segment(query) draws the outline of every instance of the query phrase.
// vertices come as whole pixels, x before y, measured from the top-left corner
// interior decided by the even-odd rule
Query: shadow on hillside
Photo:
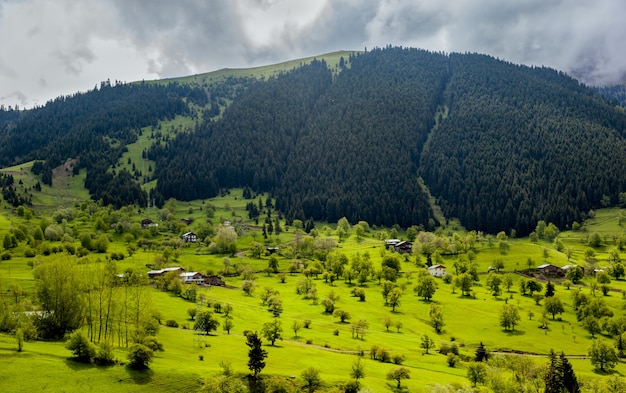
[[[144,369],[134,369],[128,366],[124,367],[128,373],[130,378],[134,381],[135,384],[147,384],[151,382],[154,374],[152,370],[148,368]]]
[[[593,368],[593,373],[597,375],[607,376],[614,375],[622,377],[624,377],[623,373],[615,369],[609,369],[601,370],[597,368]],[[617,362],[621,365],[625,362],[622,361]]]
[[[71,369],[75,371],[79,371],[93,368],[98,367],[95,365],[90,363],[86,363],[79,361],[74,358],[66,358],[65,360],[65,364]]]
[[[387,388],[391,390],[392,392],[397,393],[402,393],[409,392],[409,391],[408,387],[404,386],[402,386],[399,388],[398,388],[396,383],[389,382],[387,383],[386,384]]]
[[[503,332],[507,334],[509,336],[520,336],[525,334],[525,331],[521,330],[503,330]]]

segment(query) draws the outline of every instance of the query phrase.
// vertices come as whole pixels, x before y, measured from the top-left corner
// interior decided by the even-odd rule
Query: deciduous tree
[[[618,357],[616,352],[613,347],[602,340],[592,340],[592,346],[588,349],[588,354],[590,357],[591,364],[598,369],[603,372],[614,368],[618,361]]]
[[[552,319],[554,320],[556,314],[562,314],[564,311],[564,307],[561,301],[558,297],[550,297],[545,300],[544,304],[544,308],[546,312],[552,315]]]
[[[445,327],[445,323],[443,315],[443,310],[441,306],[433,304],[431,305],[429,313],[430,317],[430,324],[435,330],[439,335],[442,331],[444,325]]]
[[[302,371],[301,376],[305,383],[305,387],[309,393],[311,393],[317,389],[321,385],[320,371],[314,367],[310,367]]]
[[[467,376],[470,381],[475,388],[478,383],[484,384],[486,380],[487,374],[487,368],[483,363],[479,362],[472,362],[467,365]]]
[[[213,313],[208,310],[204,310],[197,313],[195,319],[194,330],[202,331],[207,335],[212,331],[216,330],[219,327],[220,323],[217,319],[213,317]]]
[[[500,315],[500,325],[506,330],[515,330],[515,327],[521,319],[519,312],[516,306],[508,304],[505,304],[502,309]]]
[[[399,368],[394,368],[388,371],[387,375],[387,379],[390,380],[395,380],[397,383],[397,388],[400,389],[401,387],[401,381],[404,379],[410,379],[410,370],[404,367],[397,367]]]
[[[421,297],[425,300],[430,301],[434,295],[437,288],[437,284],[434,277],[427,273],[419,275],[416,286],[414,287],[414,291],[417,296]]]
[[[282,331],[283,333],[282,323],[279,318],[275,318],[270,322],[264,323],[262,330],[262,333],[267,340],[270,341],[271,345],[274,346],[276,340],[281,339],[282,341]]]

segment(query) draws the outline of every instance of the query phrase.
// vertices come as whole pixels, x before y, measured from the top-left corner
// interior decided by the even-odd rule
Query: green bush
[[[401,365],[404,361],[405,360],[405,356],[401,354],[395,354],[393,355],[392,356],[392,362],[397,365]]]
[[[70,335],[68,340],[64,346],[73,353],[75,360],[86,363],[90,363],[96,355],[96,348],[80,331],[76,331]]]
[[[115,363],[112,345],[106,342],[102,342],[98,348],[95,356],[93,360],[95,364],[102,365],[111,365]]]
[[[134,369],[143,369],[148,368],[149,364],[152,361],[154,354],[152,350],[146,346],[141,344],[133,344],[130,348],[128,355],[129,366]]]
[[[451,351],[447,356],[447,363],[449,367],[455,367],[456,363],[459,361],[459,357],[453,353]]]
[[[167,321],[166,319],[165,325],[168,327],[172,327],[176,328],[180,326],[179,325],[176,320],[172,319],[168,319]]]

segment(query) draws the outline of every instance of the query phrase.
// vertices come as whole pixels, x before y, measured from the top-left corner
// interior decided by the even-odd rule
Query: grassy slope
[[[305,64],[307,64],[315,60],[325,60],[333,72],[338,72],[340,58],[342,57],[347,61],[350,55],[358,53],[358,51],[338,51],[322,55],[288,61],[272,65],[241,69],[233,69],[227,68],[212,72],[183,77],[152,81],[152,83],[176,82],[202,85],[208,83],[219,82],[229,77],[242,78],[248,77],[257,79],[275,76],[282,72],[286,72]]]
[[[426,385],[443,382],[465,382],[465,369],[447,367],[444,357],[438,354],[422,355],[419,345],[421,336],[427,334],[439,343],[453,338],[469,356],[481,340],[489,350],[505,349],[545,354],[552,348],[573,355],[585,355],[591,341],[589,336],[577,323],[571,306],[570,291],[557,284],[557,294],[567,305],[561,321],[550,321],[548,330],[537,329],[541,308],[530,299],[519,295],[516,284],[511,292],[494,299],[484,287],[475,287],[476,299],[462,297],[441,281],[434,301],[444,306],[446,325],[443,335],[437,336],[428,324],[429,304],[413,296],[414,279],[401,278],[399,284],[407,285],[402,303],[394,314],[384,305],[377,282],[369,282],[366,288],[367,300],[363,303],[350,296],[350,285],[340,281],[332,287],[321,279],[316,281],[319,297],[323,298],[332,290],[341,297],[336,307],[348,310],[354,319],[366,319],[370,326],[364,340],[352,339],[349,324],[341,324],[333,317],[322,313],[322,306],[314,305],[295,294],[295,287],[300,275],[288,276],[286,284],[280,284],[278,278],[259,272],[257,280],[257,290],[254,297],[245,296],[239,289],[212,288],[206,291],[206,298],[233,305],[235,327],[227,337],[221,329],[205,340],[211,347],[197,348],[198,341],[189,330],[164,328],[159,335],[167,350],[159,354],[148,374],[138,374],[121,367],[106,368],[84,367],[65,360],[68,353],[59,343],[27,342],[24,354],[15,354],[13,339],[4,335],[0,339],[0,356],[9,362],[0,375],[16,376],[27,370],[46,369],[46,373],[36,373],[32,382],[53,392],[69,373],[78,381],[76,392],[88,384],[106,386],[115,391],[138,391],[146,388],[170,391],[179,389],[176,382],[183,374],[190,385],[197,386],[201,378],[219,373],[219,360],[231,361],[235,372],[246,373],[246,349],[242,333],[246,329],[258,330],[272,317],[262,305],[258,295],[265,286],[279,289],[285,310],[282,316],[285,340],[268,349],[270,353],[264,374],[297,375],[306,367],[313,366],[321,370],[323,379],[330,383],[347,380],[354,356],[340,351],[368,350],[374,344],[406,356],[405,366],[411,369],[413,378],[405,383],[412,391],[419,391]],[[508,255],[502,256],[495,247],[484,244],[478,245],[477,260],[481,271],[485,271],[495,258],[504,258],[506,271],[525,269],[528,257],[543,264],[543,247],[551,250],[547,262],[562,266],[568,259],[547,243],[532,244],[526,239],[514,239]],[[566,245],[575,248],[574,259],[579,261],[586,247],[582,242],[589,233],[622,233],[617,223],[618,209],[599,210],[596,217],[585,224],[586,231],[564,232],[560,236]],[[35,283],[24,258],[16,250],[13,260],[0,262],[0,277],[3,286],[16,282],[31,293]],[[193,304],[169,294],[153,291],[153,299],[166,319],[174,319],[192,326],[185,311]],[[382,247],[375,232],[361,240],[351,237],[340,245],[340,250],[348,255],[368,251],[375,265],[381,261]],[[199,254],[195,245],[182,251],[178,264],[201,271],[222,269],[221,256]],[[245,203],[238,189],[229,195],[210,201],[216,207],[215,222],[242,216]],[[510,296],[509,300],[520,307],[522,319],[515,332],[503,332],[497,319],[505,298]],[[386,390],[385,372],[394,366],[366,359],[366,377],[363,383],[375,391]],[[178,202],[174,205],[176,216],[202,218],[201,200],[188,203]],[[128,266],[143,267],[159,253],[140,251],[117,264],[120,270]],[[244,256],[231,258],[235,263],[248,264],[259,271],[267,266],[267,258],[254,260]],[[578,374],[584,377],[595,377],[587,360],[575,360],[574,365]],[[295,338],[290,328],[294,320],[312,319],[312,329],[302,329]],[[605,300],[617,312],[624,302],[620,294],[611,293]],[[388,333],[383,324],[385,317],[402,321],[403,327],[399,333],[392,327]],[[115,235],[109,251],[123,251],[126,245]],[[15,218],[0,220],[0,231],[6,231]],[[404,272],[417,270],[410,257],[403,265]],[[606,264],[606,248],[596,251],[601,264]],[[242,278],[228,278],[228,284],[239,288]],[[239,240],[242,247],[253,239],[249,232]],[[283,242],[291,240],[293,229],[278,238]],[[626,291],[626,282],[620,281],[610,285]],[[286,270],[291,260],[280,259],[280,269]],[[444,265],[453,266],[454,257],[444,259]],[[526,315],[531,309],[535,316],[531,321]],[[118,358],[125,360],[124,351],[119,351]],[[621,362],[617,372],[626,372]],[[90,222],[82,222],[81,228],[89,227]],[[204,356],[205,362],[198,361],[199,354]],[[52,257],[38,257],[44,261]]]

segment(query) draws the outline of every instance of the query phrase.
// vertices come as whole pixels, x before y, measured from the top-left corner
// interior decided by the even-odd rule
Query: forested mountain
[[[266,79],[230,79],[203,86],[174,83],[159,85],[139,84],[124,86],[124,93],[111,93],[119,87],[104,86],[80,97],[63,98],[28,114],[0,114],[0,156],[5,164],[45,157],[50,168],[69,157],[80,157],[80,165],[88,168],[87,184],[95,198],[112,199],[112,191],[132,182],[132,177],[107,170],[126,144],[135,139],[139,128],[190,111],[193,104],[204,111],[193,132],[179,134],[165,143],[154,144],[147,154],[156,164],[157,186],[153,194],[161,201],[171,197],[183,200],[213,197],[225,188],[240,187],[269,192],[276,198],[276,208],[290,218],[336,221],[345,215],[352,223],[363,219],[372,224],[431,227],[436,223],[423,184],[449,217],[459,217],[466,227],[492,232],[515,229],[519,235],[529,233],[540,219],[564,227],[581,220],[591,208],[619,203],[619,193],[626,191],[626,114],[615,99],[608,99],[566,75],[551,69],[521,66],[477,54],[443,54],[414,49],[389,47],[351,55],[332,66],[319,59]],[[129,190],[118,202],[139,198]]]
[[[23,112],[0,110],[0,165],[6,166],[36,159],[45,159],[33,170],[41,175],[44,183],[50,184],[52,180],[52,169],[71,158],[76,160],[75,171],[86,168],[88,172],[85,186],[95,198],[117,206],[133,203],[146,204],[146,195],[127,173],[114,174],[110,169],[125,148],[125,145],[134,141],[141,127],[158,124],[159,120],[169,119],[178,114],[188,114],[190,101],[204,106],[207,102],[207,94],[201,89],[173,84],[164,86],[153,84],[121,84],[113,85],[108,81],[91,91],[58,98],[42,107]]]
[[[459,217],[466,226],[491,231],[514,228],[521,233],[528,233],[539,220],[551,221],[562,228],[582,219],[582,214],[601,203],[617,204],[618,193],[626,189],[624,171],[626,160],[625,140],[626,117],[576,81],[549,69],[521,67],[495,60],[486,56],[452,54],[450,58],[451,76],[444,99],[449,107],[449,117],[432,133],[421,159],[422,174],[432,193],[438,196],[444,211],[449,215]]]
[[[601,94],[612,100],[615,100],[616,104],[618,104],[622,106],[626,106],[626,84],[617,84],[619,85],[606,86],[595,88]]]

